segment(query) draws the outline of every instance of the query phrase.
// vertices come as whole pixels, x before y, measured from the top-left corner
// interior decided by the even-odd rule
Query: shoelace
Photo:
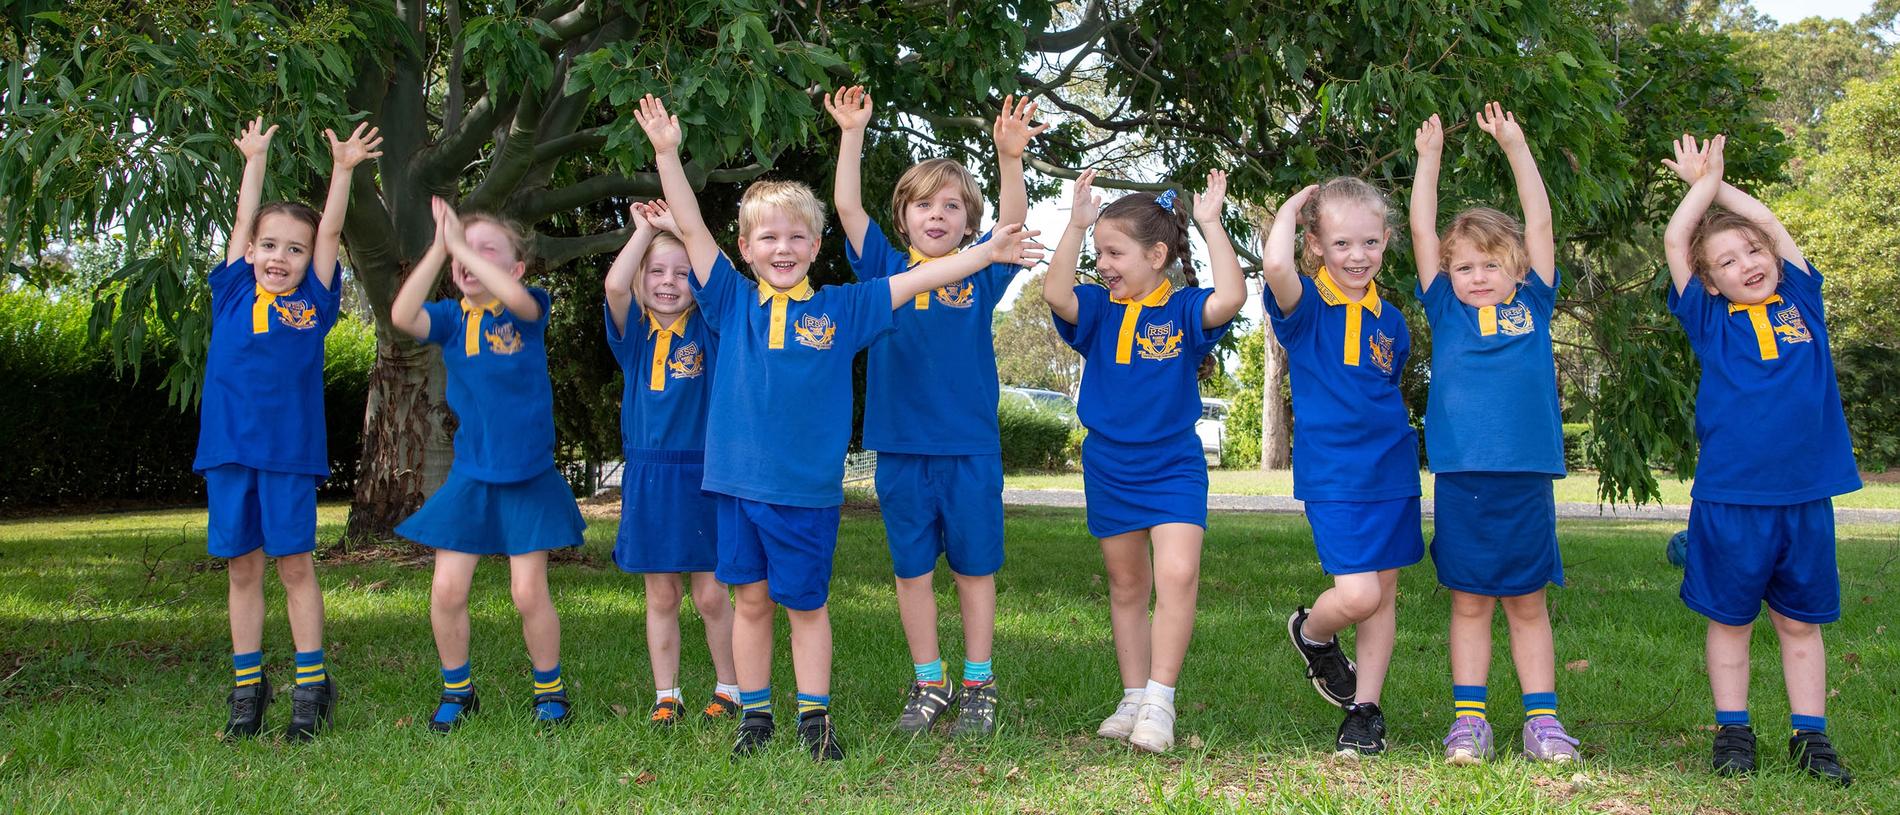
[[[1556,720],[1548,717],[1539,717],[1531,721],[1532,736],[1539,742],[1562,741],[1574,747],[1580,744],[1578,740],[1567,733]]]

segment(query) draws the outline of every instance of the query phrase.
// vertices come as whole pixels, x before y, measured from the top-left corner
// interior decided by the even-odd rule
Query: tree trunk
[[[445,479],[453,457],[451,443],[455,422],[444,397],[445,376],[438,349],[415,342],[386,326],[378,326],[377,356],[369,382],[358,480],[345,534],[348,541],[393,539],[395,525],[410,515]]]
[[[1290,406],[1281,398],[1281,383],[1287,375],[1286,352],[1269,329],[1264,339],[1264,373],[1263,377],[1261,449],[1260,466],[1262,470],[1282,470],[1290,467]]]

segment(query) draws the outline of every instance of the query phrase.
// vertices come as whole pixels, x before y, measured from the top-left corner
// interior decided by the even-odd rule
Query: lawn
[[[1291,471],[1271,471],[1210,469],[1210,492],[1223,494],[1291,496],[1293,488]],[[1900,481],[1865,479],[1862,490],[1834,498],[1835,507],[1844,508],[1900,509]],[[1079,471],[1054,473],[1019,473],[1006,476],[1006,487],[1019,489],[1083,489],[1082,477]],[[1598,482],[1595,472],[1579,471],[1555,482],[1555,497],[1558,502],[1598,504]],[[1661,503],[1668,505],[1689,505],[1692,481],[1678,481],[1672,473],[1656,472],[1656,477],[1662,494]],[[1433,493],[1433,476],[1428,472],[1421,472],[1421,484],[1424,497],[1429,498]]]
[[[1424,564],[1401,577],[1400,646],[1386,699],[1394,752],[1362,765],[1325,758],[1339,716],[1313,693],[1283,635],[1285,615],[1324,586],[1303,521],[1286,515],[1216,515],[1206,549],[1200,622],[1181,688],[1180,747],[1165,757],[1142,756],[1091,735],[1119,695],[1099,555],[1076,510],[1010,510],[1011,564],[1002,572],[997,670],[1006,694],[1001,735],[976,744],[890,736],[909,672],[875,513],[846,511],[831,609],[836,630],[835,708],[850,757],[840,765],[813,766],[786,729],[768,755],[731,763],[727,728],[650,729],[641,716],[650,700],[638,582],[611,567],[612,521],[594,521],[582,552],[552,571],[579,721],[545,736],[527,721],[528,670],[501,563],[483,564],[473,602],[476,677],[488,709],[451,738],[421,727],[440,685],[426,617],[428,568],[409,552],[328,557],[320,567],[330,614],[329,662],[343,694],[335,731],[307,746],[269,738],[230,746],[216,741],[229,675],[223,574],[203,553],[203,511],[154,512],[0,522],[0,811],[252,812],[493,811],[1093,811],[1876,812],[1900,809],[1900,630],[1900,596],[1891,591],[1900,539],[1893,528],[1843,527],[1840,548],[1847,616],[1828,630],[1833,733],[1859,783],[1846,792],[1791,774],[1783,746],[1787,710],[1771,633],[1758,630],[1754,689],[1765,771],[1751,780],[1718,780],[1705,773],[1711,712],[1700,658],[1703,624],[1674,598],[1678,575],[1660,556],[1672,524],[1581,521],[1562,525],[1570,587],[1552,593],[1563,713],[1585,748],[1581,766],[1558,770],[1511,758],[1472,770],[1441,766],[1437,756],[1451,701],[1443,647],[1447,600]],[[1516,750],[1516,683],[1500,645],[1491,690],[1501,750]],[[265,669],[280,685],[290,680],[290,654],[280,592],[272,592]],[[689,610],[685,675],[692,703],[702,702],[712,678]],[[789,703],[790,663],[781,644],[776,681],[782,711]],[[342,508],[322,509],[325,538],[340,531]],[[286,699],[269,710],[275,728],[289,715]]]

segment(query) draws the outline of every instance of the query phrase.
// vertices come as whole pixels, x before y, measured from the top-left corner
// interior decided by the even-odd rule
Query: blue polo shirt
[[[1283,312],[1268,287],[1264,302],[1275,336],[1286,350],[1290,369],[1294,417],[1293,458],[1295,497],[1304,501],[1379,501],[1420,496],[1416,437],[1398,386],[1410,352],[1409,332],[1399,308],[1380,299],[1375,285],[1358,302],[1350,302],[1322,269],[1317,277],[1299,276],[1303,294],[1291,314]]]
[[[328,289],[309,270],[295,291],[273,296],[257,284],[252,264],[241,258],[220,264],[211,272],[212,322],[201,400],[201,430],[192,470],[199,473],[229,463],[261,470],[327,477],[330,473],[323,399],[325,337],[338,318],[341,266]]]
[[[1563,476],[1565,472],[1562,430],[1550,326],[1557,291],[1532,270],[1504,303],[1477,309],[1458,300],[1446,275],[1440,274],[1429,289],[1417,289],[1432,335],[1432,369],[1424,433],[1431,472],[1519,472]]]
[[[610,309],[604,307],[608,343],[622,370],[624,382],[621,417],[623,453],[639,450],[701,451],[705,446],[707,415],[711,397],[712,362],[716,355],[717,338],[695,307],[667,322],[634,309],[628,316],[628,331],[616,329]]]
[[[1810,266],[1804,270],[1784,260],[1777,293],[1758,306],[1736,305],[1693,279],[1679,296],[1671,286],[1667,304],[1682,325],[1701,366],[1694,423],[1700,450],[1691,497],[1732,504],[1794,505],[1855,491],[1861,487],[1830,351],[1821,292],[1822,276]]]
[[[1091,434],[1125,446],[1169,441],[1192,431],[1203,412],[1197,383],[1200,361],[1232,324],[1209,328],[1203,325],[1203,309],[1212,289],[1193,287],[1176,290],[1167,281],[1139,301],[1111,298],[1107,289],[1098,285],[1078,285],[1074,289],[1078,304],[1076,323],[1072,324],[1055,315],[1054,322],[1059,336],[1086,359],[1078,399],[1078,417]]]
[[[929,455],[1000,454],[998,414],[999,385],[992,328],[992,313],[1021,266],[995,263],[958,282],[919,295],[896,309],[892,316],[893,332],[867,349],[867,386],[863,436],[864,447],[881,452]],[[901,273],[926,259],[894,247],[874,221],[866,231],[862,256],[847,245],[847,258],[859,279],[873,280]]]
[[[808,280],[783,295],[742,276],[721,252],[704,284],[692,279],[700,312],[720,340],[710,406],[712,420],[706,434],[705,491],[771,504],[816,508],[841,506],[844,459],[851,431],[853,357],[892,326],[889,279],[812,290]]]
[[[452,470],[474,480],[492,483],[511,483],[527,480],[553,467],[554,426],[545,337],[551,299],[545,289],[530,287],[528,291],[541,308],[539,320],[522,320],[496,301],[485,308],[475,308],[460,300],[441,300],[424,304],[430,319],[430,331],[424,342],[441,346],[446,378],[447,402],[457,418]]]

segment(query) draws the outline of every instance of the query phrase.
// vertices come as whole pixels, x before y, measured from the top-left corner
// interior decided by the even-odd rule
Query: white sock
[[[677,700],[682,698],[682,692],[680,688],[676,687],[673,688],[656,690],[655,704],[657,704],[665,699],[670,697]]]
[[[740,692],[739,687],[735,684],[716,683],[714,691],[715,694],[723,694],[730,700],[736,703],[739,698]]]
[[[1159,697],[1171,704],[1175,701],[1176,687],[1164,685],[1151,679],[1144,690],[1145,695],[1149,697]]]
[[[1139,702],[1146,692],[1146,687],[1138,687],[1136,688],[1124,688],[1124,701],[1134,701]]]
[[[1320,647],[1325,645],[1332,641],[1330,637],[1327,641],[1316,641],[1308,637],[1305,632],[1303,623],[1298,633],[1300,639],[1305,645],[1313,647]]]

